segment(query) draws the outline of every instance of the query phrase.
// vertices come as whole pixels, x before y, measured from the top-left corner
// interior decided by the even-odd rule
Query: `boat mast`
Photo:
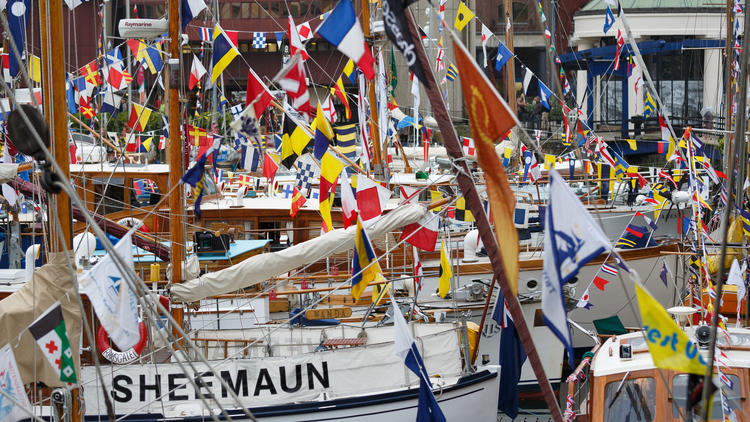
[[[505,63],[507,102],[511,112],[516,113],[515,82],[515,61],[513,57]],[[504,0],[504,8],[506,16],[506,21],[505,26],[506,30],[505,37],[505,45],[514,56],[513,31],[514,33],[512,17],[512,0]],[[490,66],[490,74],[494,73],[494,66]]]
[[[39,4],[40,10],[40,39],[42,48],[43,106],[49,129],[52,153],[61,170],[60,177],[64,180],[70,180],[69,165],[69,152],[67,119],[66,88],[64,58],[62,1],[41,0]],[[66,195],[48,195],[48,213],[55,212],[57,219],[49,218],[49,252],[59,252],[66,253],[72,249],[72,212],[70,198]],[[81,421],[80,390],[74,387],[71,391],[71,420],[75,422]],[[59,220],[59,228],[54,222]],[[34,88],[29,86],[30,92]]]
[[[182,267],[185,256],[185,237],[183,229],[183,191],[180,180],[184,170],[182,146],[183,144],[180,132],[180,106],[179,97],[180,53],[179,0],[168,0],[169,30],[169,50],[167,87],[168,91],[167,105],[169,128],[169,217],[171,248],[171,283],[179,283],[183,280]],[[183,322],[183,307],[173,303],[171,310],[172,316],[179,325]],[[174,337],[179,338],[178,333],[173,329]]]
[[[374,173],[377,178],[384,178],[384,172],[382,164],[382,155],[379,134],[377,102],[376,97],[374,80],[369,85],[368,91],[370,108],[371,124],[370,138],[373,144],[373,158],[372,162],[374,169]],[[370,19],[369,0],[361,0],[362,20],[363,30],[368,49],[372,50],[373,43],[371,38]],[[368,123],[366,122],[360,122],[360,126]],[[384,66],[383,62],[377,65]],[[358,94],[363,96],[363,93]]]

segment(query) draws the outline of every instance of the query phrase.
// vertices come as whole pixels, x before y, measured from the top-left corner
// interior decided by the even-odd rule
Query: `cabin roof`
[[[642,331],[610,337],[601,347],[596,354],[591,364],[591,368],[595,376],[604,376],[619,373],[623,374],[627,372],[651,369],[655,368],[651,355],[647,351],[647,347]],[[750,353],[746,350],[733,349],[732,346],[741,346],[746,349],[750,344],[750,329],[744,328],[728,328],[731,339],[729,344],[723,335],[718,336],[719,347],[727,356],[729,365],[733,367],[750,367]],[[620,344],[632,344],[632,359],[620,359],[620,348]],[[684,330],[688,337],[694,340],[695,327],[686,327]],[[707,356],[707,350],[701,349],[701,353]]]
[[[697,10],[711,9],[717,11],[723,11],[726,6],[722,3],[715,2],[713,3],[703,0],[620,0],[620,3],[626,12],[632,11],[643,10],[653,11],[655,9],[668,10],[676,13],[685,12],[691,12]],[[582,7],[579,13],[584,14],[595,14],[598,12],[602,12],[607,9],[608,4],[606,0],[593,0]],[[610,7],[615,15],[617,12],[613,6]]]
[[[74,164],[70,164],[70,173],[97,172],[110,172],[115,171],[118,173],[169,173],[169,164],[154,164],[136,165],[128,164],[124,165],[120,163],[116,166],[108,162],[106,163]]]

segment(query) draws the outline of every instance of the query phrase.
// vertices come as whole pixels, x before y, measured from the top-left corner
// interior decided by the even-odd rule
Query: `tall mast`
[[[42,0],[39,2],[40,12],[40,38],[42,49],[43,107],[50,132],[51,151],[62,172],[59,176],[64,180],[70,180],[66,97],[63,35],[62,16],[62,1]],[[49,195],[48,213],[54,212],[57,218],[49,218],[49,252],[66,252],[72,249],[72,212],[70,198],[66,195]],[[78,387],[71,390],[72,406],[70,412],[72,421],[77,422],[82,420],[78,398],[80,394]],[[58,228],[56,221],[60,223]]]
[[[378,112],[376,104],[375,85],[373,80],[369,85],[369,98],[371,118],[370,135],[373,145],[373,157],[372,161],[375,175],[383,178],[384,174],[382,163],[381,140],[379,139]],[[367,43],[367,48],[372,48],[370,24],[370,19],[369,0],[361,0],[363,32]],[[361,125],[367,124],[367,122],[360,122]],[[383,62],[378,65],[383,66]],[[361,95],[364,93],[358,93]]]
[[[44,93],[43,98],[45,115],[50,129],[52,152],[63,173],[59,176],[64,180],[69,180],[69,153],[67,119],[67,109],[65,91],[65,81],[64,58],[62,19],[62,2],[43,0],[40,3],[41,39],[43,48],[42,53],[42,64]],[[50,252],[62,252],[72,248],[72,213],[70,199],[65,195],[55,195],[51,197],[50,209],[54,208],[60,223],[61,236],[59,236],[58,229],[54,224],[50,224]],[[59,244],[60,237],[64,240],[64,244]]]
[[[182,270],[185,254],[185,238],[183,228],[182,214],[184,210],[183,205],[183,188],[178,186],[184,169],[182,148],[183,144],[180,132],[180,110],[179,93],[180,55],[179,0],[169,0],[169,52],[168,69],[169,75],[167,79],[168,97],[169,141],[169,200],[170,212],[169,216],[171,245],[171,283],[179,283],[183,280]],[[172,316],[180,325],[183,318],[183,308],[179,306],[172,306]],[[176,331],[174,337],[179,337]]]
[[[506,79],[507,102],[511,111],[516,112],[515,89],[515,60],[512,58],[505,63]],[[505,29],[506,27],[505,38],[506,47],[510,50],[511,54],[514,54],[513,33],[514,31],[512,19],[512,0],[504,0],[504,8],[506,16]],[[490,73],[494,73],[494,69],[490,67]]]

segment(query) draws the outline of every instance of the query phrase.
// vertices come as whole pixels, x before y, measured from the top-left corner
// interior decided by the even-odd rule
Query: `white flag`
[[[97,316],[112,340],[120,350],[128,350],[139,342],[140,336],[138,320],[138,308],[136,295],[129,288],[112,257],[108,253],[79,279],[81,290],[85,292],[91,301]],[[132,245],[132,237],[133,229],[126,234],[114,247],[115,251],[129,268],[134,268]]]
[[[11,346],[8,344],[0,349],[0,389],[5,394],[0,394],[0,420],[14,422],[19,420],[28,418],[32,410],[31,406],[29,402]],[[9,399],[6,395],[11,397],[13,400]]]
[[[568,327],[563,286],[576,275],[581,267],[604,251],[611,249],[609,240],[562,178],[555,170],[551,169],[549,173],[550,178],[549,191],[549,203],[546,213],[544,243],[542,304],[543,319],[549,328],[567,348],[571,365],[573,367],[573,351],[570,332]]]
[[[493,33],[487,26],[482,23],[481,34],[482,45],[483,51],[483,67],[486,68],[488,64],[487,59],[487,52],[486,47],[489,40],[492,37]]]
[[[525,68],[525,72],[523,82],[523,94],[526,95],[527,89],[532,80],[533,74],[528,68]]]
[[[743,269],[741,269],[736,259],[732,263],[727,279],[727,284],[731,285],[735,285],[737,288],[737,309],[738,321],[741,319],[740,314],[742,301],[746,295],[746,290],[743,278],[743,274],[745,274],[744,267],[743,263]]]

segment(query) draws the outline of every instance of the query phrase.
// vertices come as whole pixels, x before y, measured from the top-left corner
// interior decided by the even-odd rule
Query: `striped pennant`
[[[603,264],[602,265],[601,270],[606,273],[612,275],[617,275],[618,273],[618,269],[614,266],[605,263]]]

